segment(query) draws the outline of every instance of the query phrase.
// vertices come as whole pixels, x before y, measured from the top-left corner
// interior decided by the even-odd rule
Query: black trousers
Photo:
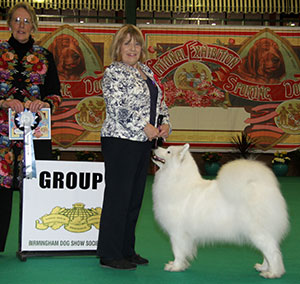
[[[97,255],[104,259],[122,259],[131,256],[135,254],[135,230],[143,198],[151,151],[151,142],[137,142],[123,139],[113,138],[102,138],[102,153],[104,157],[105,167],[105,190],[101,217],[98,244]]]
[[[10,223],[12,206],[13,189],[0,188],[0,252],[4,251],[7,237]],[[52,160],[52,155],[51,151],[52,147],[51,144],[51,140],[35,140],[34,143],[35,156],[37,160]],[[19,189],[14,189],[17,190]]]
[[[0,252],[4,251],[10,222],[11,214],[12,201],[13,191],[9,189],[1,188],[0,189]]]

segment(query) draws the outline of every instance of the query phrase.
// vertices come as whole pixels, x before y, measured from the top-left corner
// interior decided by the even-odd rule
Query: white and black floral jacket
[[[103,124],[101,132],[101,137],[113,137],[143,142],[149,140],[143,130],[146,125],[150,122],[150,92],[146,82],[142,77],[137,69],[121,62],[113,62],[105,71],[102,81],[103,96],[106,104],[106,118]],[[154,78],[154,74],[150,68],[143,64],[139,63],[141,69],[147,77],[149,77],[156,85],[158,89],[158,94],[156,112],[156,122],[159,114],[164,115],[164,118],[162,124],[170,124],[168,110],[166,105],[162,98],[162,91]]]

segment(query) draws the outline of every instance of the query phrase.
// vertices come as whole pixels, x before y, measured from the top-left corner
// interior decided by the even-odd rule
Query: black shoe
[[[150,262],[146,259],[137,254],[134,255],[130,257],[125,258],[130,262],[137,265],[144,265],[149,263]]]
[[[104,260],[100,259],[100,263],[102,267],[110,268],[114,269],[127,270],[135,270],[137,266],[137,265],[125,259],[117,260]]]

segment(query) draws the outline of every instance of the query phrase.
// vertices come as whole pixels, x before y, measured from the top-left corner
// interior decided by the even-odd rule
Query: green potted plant
[[[220,165],[219,161],[221,160],[222,156],[220,153],[214,152],[207,152],[202,155],[202,159],[204,160],[204,164],[205,170],[207,175],[216,175],[220,168]]]
[[[281,151],[283,152],[277,151],[276,151],[272,160],[272,169],[274,173],[278,176],[284,176],[287,174],[288,170],[288,165],[290,161],[291,160],[286,151]]]
[[[233,137],[232,138],[231,142],[236,150],[238,150],[239,153],[241,158],[248,159],[251,153],[251,151],[255,146],[256,141],[252,138],[244,131],[241,132],[241,133]]]

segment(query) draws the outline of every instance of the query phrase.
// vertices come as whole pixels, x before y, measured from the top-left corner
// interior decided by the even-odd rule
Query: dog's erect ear
[[[187,142],[185,145],[184,143],[183,150],[185,153],[189,148],[190,146]]]
[[[187,142],[183,147],[180,153],[180,161],[182,161],[186,153],[189,149],[190,146]]]

